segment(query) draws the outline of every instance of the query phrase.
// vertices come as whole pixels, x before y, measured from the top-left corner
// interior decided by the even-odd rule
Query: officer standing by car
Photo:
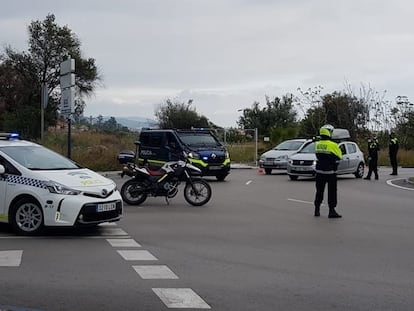
[[[398,139],[397,138],[393,132],[391,132],[389,138],[390,136],[389,149],[389,153],[390,163],[392,167],[392,173],[389,175],[397,175],[397,166],[398,168],[397,159],[397,155],[399,147]]]
[[[315,207],[314,216],[319,217],[320,215],[320,206],[323,200],[325,185],[328,184],[328,201],[329,211],[328,218],[341,218],[342,216],[337,213],[335,209],[337,205],[337,178],[336,173],[338,162],[342,157],[342,153],[337,143],[331,140],[333,130],[333,126],[324,126],[319,130],[320,138],[315,144],[315,151],[317,159],[316,168],[316,193],[314,203]]]
[[[368,156],[369,170],[367,175],[364,179],[369,181],[373,172],[376,180],[378,180],[378,160],[379,144],[376,136],[371,137],[373,138],[368,140]]]

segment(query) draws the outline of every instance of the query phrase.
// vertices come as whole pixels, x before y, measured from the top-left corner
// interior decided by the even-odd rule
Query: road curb
[[[258,167],[251,165],[240,163],[234,163],[236,164],[231,164],[230,169],[258,169]],[[121,174],[121,170],[117,171],[111,171],[97,172],[100,174],[104,176],[105,177],[111,177],[118,176]]]

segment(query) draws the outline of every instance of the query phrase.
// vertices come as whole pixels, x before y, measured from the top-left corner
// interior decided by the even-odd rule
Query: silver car
[[[295,154],[291,155],[288,161],[287,172],[291,180],[297,180],[299,176],[310,177],[315,177],[316,173],[315,171],[316,161],[317,160],[315,152],[315,142],[310,142],[308,144]],[[356,178],[362,178],[364,174],[364,166],[365,168],[364,156],[358,145],[354,142],[348,141],[343,141],[338,144],[343,156],[338,165],[337,173],[338,175],[349,174],[354,174]]]
[[[259,167],[264,169],[264,170],[267,175],[271,174],[272,169],[285,170],[287,167],[288,157],[302,148],[306,143],[311,140],[305,139],[292,139],[284,141],[272,149],[264,153],[260,156],[259,163]]]

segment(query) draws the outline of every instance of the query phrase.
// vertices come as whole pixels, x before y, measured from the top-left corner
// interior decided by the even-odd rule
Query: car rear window
[[[284,141],[275,147],[274,150],[298,150],[303,144],[303,142],[301,141]]]

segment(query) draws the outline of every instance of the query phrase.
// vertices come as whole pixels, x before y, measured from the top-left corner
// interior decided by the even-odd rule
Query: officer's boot
[[[329,211],[328,218],[341,218],[342,216],[338,214],[335,210],[335,208],[329,208]]]
[[[315,217],[319,217],[320,215],[320,206],[315,206],[314,215]]]

